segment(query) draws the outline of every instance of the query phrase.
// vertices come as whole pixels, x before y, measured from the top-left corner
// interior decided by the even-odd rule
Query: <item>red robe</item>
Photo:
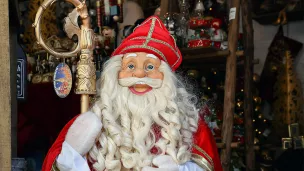
[[[201,120],[200,120],[198,124],[198,129],[196,133],[194,135],[194,143],[192,151],[192,160],[197,164],[202,167],[207,168],[214,171],[222,171],[222,168],[218,153],[218,152],[214,138],[209,128],[205,122]],[[45,159],[43,164],[42,171],[51,171],[53,166],[54,162],[61,151],[63,142],[65,141],[65,137],[68,131],[68,130],[73,123],[77,117],[77,116],[67,123],[60,133],[58,137],[50,149]]]

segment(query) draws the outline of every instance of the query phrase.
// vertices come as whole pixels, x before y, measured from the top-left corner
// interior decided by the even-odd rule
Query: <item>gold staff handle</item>
[[[35,27],[35,32],[38,43],[40,45],[47,51],[54,56],[63,58],[76,56],[81,51],[80,59],[77,66],[76,86],[75,93],[77,94],[81,94],[81,113],[87,112],[89,105],[89,95],[96,94],[96,71],[94,63],[92,61],[92,57],[94,45],[94,41],[95,36],[93,31],[90,27],[90,16],[89,18],[87,7],[85,3],[78,0],[65,0],[71,3],[76,7],[70,15],[76,15],[76,21],[79,14],[82,21],[81,29],[79,28],[77,22],[74,21],[74,29],[72,25],[73,23],[72,21],[66,24],[68,28],[73,28],[71,32],[66,31],[70,38],[75,33],[78,37],[78,44],[76,48],[71,52],[58,52],[54,50],[47,46],[41,36],[40,23],[41,17],[46,9],[53,4],[57,0],[45,0],[38,9],[33,27]]]

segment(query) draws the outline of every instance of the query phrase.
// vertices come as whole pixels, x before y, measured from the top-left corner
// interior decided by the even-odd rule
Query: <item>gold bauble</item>
[[[257,112],[258,111],[260,111],[261,107],[260,106],[256,106],[254,110]]]
[[[204,94],[201,98],[202,101],[206,101],[209,100],[209,96],[205,95]]]
[[[255,136],[254,141],[255,146],[257,143],[259,143],[258,137],[257,139]]]
[[[44,83],[53,82],[53,73],[45,73],[47,74],[43,74],[42,77],[42,81],[40,82]]]
[[[272,66],[271,64],[271,70],[272,72],[276,72],[278,70],[278,66],[277,66],[273,64]]]
[[[254,103],[256,103],[260,104],[262,100],[261,99],[260,97],[256,96],[252,99],[256,102]]]
[[[188,70],[187,74],[189,77],[198,78],[199,74],[200,73],[196,70]]]
[[[244,103],[242,102],[244,101],[239,101],[238,103],[237,101],[237,106],[238,108],[242,108]]]
[[[254,73],[253,78],[254,83],[255,82],[259,82],[260,78],[260,76],[258,74]]]
[[[42,79],[42,75],[40,74],[35,74],[32,79],[32,83],[35,84],[41,83]]]

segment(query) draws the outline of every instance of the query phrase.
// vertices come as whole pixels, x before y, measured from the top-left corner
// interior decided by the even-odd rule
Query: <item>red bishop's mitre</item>
[[[166,62],[171,68],[174,71],[179,67],[182,61],[182,56],[178,48],[174,39],[170,34],[160,19],[156,16],[152,16],[147,19],[140,25],[135,28],[132,34],[131,34],[125,39],[122,42],[118,47],[112,54],[112,56],[128,53],[139,52],[145,52],[150,54],[154,54],[156,56],[160,59]]]

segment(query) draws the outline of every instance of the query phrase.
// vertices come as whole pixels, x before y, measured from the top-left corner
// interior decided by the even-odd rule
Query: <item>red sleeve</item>
[[[79,115],[78,115],[75,117],[67,123],[61,131],[58,137],[48,152],[43,164],[42,169],[42,171],[51,171],[52,167],[53,164],[55,160],[60,153],[62,148],[62,145],[65,139],[65,137],[70,127],[73,123],[75,120]]]
[[[222,171],[222,168],[217,148],[216,143],[211,131],[208,126],[204,121],[200,119],[198,123],[198,129],[197,131],[194,135],[194,142],[192,152],[192,159],[199,165],[203,167],[208,170],[217,171]]]

